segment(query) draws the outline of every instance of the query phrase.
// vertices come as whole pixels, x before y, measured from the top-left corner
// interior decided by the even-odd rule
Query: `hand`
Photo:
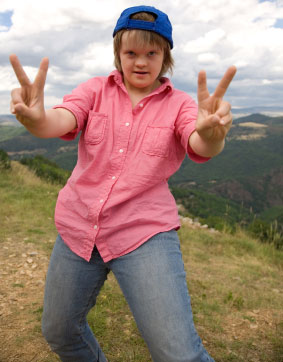
[[[44,101],[44,87],[49,63],[48,58],[43,58],[40,65],[37,75],[33,83],[31,83],[24,70],[17,56],[13,54],[10,57],[10,61],[21,87],[22,88],[13,89],[11,93],[11,106],[10,104],[11,111],[22,124],[28,128],[32,128],[38,126],[38,123],[45,118]]]
[[[198,78],[198,116],[196,124],[196,130],[201,138],[205,141],[212,142],[219,142],[223,141],[232,124],[232,120],[231,107],[229,103],[223,100],[224,95],[237,70],[235,66],[230,66],[216,88],[214,93],[211,96],[207,88],[206,77],[206,73],[203,71],[200,72]]]

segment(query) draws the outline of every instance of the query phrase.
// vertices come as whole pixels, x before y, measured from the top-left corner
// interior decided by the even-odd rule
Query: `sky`
[[[235,111],[246,107],[272,107],[276,110],[283,107],[283,0],[266,1],[258,0],[150,0],[135,1],[125,0],[50,0],[46,1],[24,0],[0,0],[0,114],[9,114],[10,94],[12,89],[19,86],[9,61],[9,54],[16,53],[31,81],[35,78],[41,58],[48,56],[50,63],[45,89],[45,108],[61,103],[63,96],[68,93],[80,83],[94,76],[108,75],[114,68],[113,59],[112,33],[118,18],[125,8],[137,5],[151,5],[167,13],[173,26],[174,47],[172,52],[175,62],[174,72],[171,78],[174,86],[188,93],[196,100],[198,72],[203,69],[207,72],[208,90],[212,93],[229,65],[237,65],[238,71],[225,96]]]

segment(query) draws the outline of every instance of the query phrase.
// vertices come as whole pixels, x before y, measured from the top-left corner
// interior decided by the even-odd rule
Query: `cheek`
[[[124,58],[122,58],[121,61],[121,65],[123,69],[125,69],[129,68],[130,64],[129,65],[129,61]]]

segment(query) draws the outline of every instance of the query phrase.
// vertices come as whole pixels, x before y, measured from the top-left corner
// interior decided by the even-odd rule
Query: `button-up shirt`
[[[59,194],[55,212],[55,221],[57,229],[64,241],[76,254],[89,261],[95,245],[105,262],[131,252],[157,233],[179,228],[180,224],[175,201],[168,187],[168,178],[178,170],[187,152],[190,158],[197,162],[203,162],[208,159],[196,155],[188,146],[188,138],[194,130],[197,113],[197,105],[186,93],[173,88],[169,79],[161,77],[161,86],[145,97],[133,108],[121,75],[118,71],[114,71],[107,77],[95,77],[80,85],[63,99],[63,103],[54,108],[65,108],[73,113],[77,121],[77,128],[61,138],[68,140],[74,139],[81,132],[78,147],[78,160],[70,178]]]

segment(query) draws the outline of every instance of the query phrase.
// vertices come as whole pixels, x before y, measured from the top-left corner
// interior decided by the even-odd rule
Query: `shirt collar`
[[[164,90],[171,91],[173,90],[173,85],[169,78],[165,77],[161,77],[160,79],[161,85],[153,92],[149,95],[158,94],[164,91]],[[108,82],[113,84],[114,81],[117,85],[125,87],[124,86],[122,74],[117,70],[115,70],[111,72],[108,77]]]

